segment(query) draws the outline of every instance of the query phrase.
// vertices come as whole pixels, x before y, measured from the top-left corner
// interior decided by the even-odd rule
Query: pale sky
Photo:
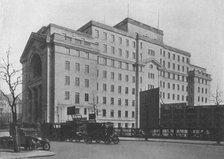
[[[77,29],[89,21],[93,20],[104,23],[108,25],[113,26],[128,16],[128,1],[129,3],[129,17],[154,27],[157,27],[158,21],[158,11],[159,13],[159,28],[164,31],[164,43],[177,48],[187,51],[191,53],[191,63],[206,68],[207,72],[211,74],[213,79],[211,88],[213,93],[217,86],[224,91],[224,0],[0,0],[0,58],[10,45],[13,55],[13,61],[15,62],[15,66],[20,67],[19,59],[27,42],[31,32],[36,32],[42,26],[46,26],[50,23],[54,23],[63,26],[76,30]],[[3,87],[2,82],[0,80],[0,88]]]

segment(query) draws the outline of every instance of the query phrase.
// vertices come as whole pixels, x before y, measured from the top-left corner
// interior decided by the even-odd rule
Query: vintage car
[[[44,149],[45,150],[50,150],[50,143],[48,139],[46,138],[41,138],[39,135],[37,130],[33,128],[19,128],[18,131],[19,139],[19,143],[21,147],[24,147],[24,149],[38,149],[40,147]]]

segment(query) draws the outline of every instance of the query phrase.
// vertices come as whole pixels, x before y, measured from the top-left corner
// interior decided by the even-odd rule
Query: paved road
[[[52,146],[51,150],[57,154],[49,159],[110,159],[224,159],[224,146],[210,145],[200,144],[178,143],[163,142],[137,141],[121,141],[118,145],[110,144],[112,145],[98,144],[91,144],[63,142],[51,142]]]

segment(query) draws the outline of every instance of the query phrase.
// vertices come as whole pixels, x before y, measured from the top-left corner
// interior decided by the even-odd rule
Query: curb
[[[0,152],[1,159],[18,159],[27,158],[38,157],[42,157],[53,156],[56,154],[53,152],[47,151],[36,150],[32,151],[24,152],[24,151],[16,153],[12,151],[13,152]]]
[[[216,142],[217,141],[208,141],[192,140],[186,140],[170,139],[160,139],[152,138],[148,138],[148,140],[145,140],[145,138],[137,138],[123,137],[119,137],[120,140],[127,141],[138,141],[159,142],[174,143],[192,144],[197,144],[212,145],[218,145]],[[220,146],[224,146],[224,142],[222,142],[219,144]]]

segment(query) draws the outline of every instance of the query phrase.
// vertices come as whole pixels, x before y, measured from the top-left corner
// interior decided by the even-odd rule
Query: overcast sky
[[[113,26],[128,16],[128,1],[129,3],[129,17],[154,27],[157,27],[158,21],[158,11],[159,13],[159,28],[164,31],[164,43],[177,48],[187,51],[191,53],[191,63],[197,65],[201,66],[206,68],[208,73],[212,74],[212,92],[216,89],[217,85],[224,91],[224,0],[0,0],[0,57],[7,49],[9,45],[12,51],[15,64],[15,66],[20,67],[19,59],[27,42],[31,32],[36,32],[41,26],[45,26],[50,23],[54,23],[60,25],[73,29],[77,29],[89,21],[93,20],[104,23],[108,25]]]

